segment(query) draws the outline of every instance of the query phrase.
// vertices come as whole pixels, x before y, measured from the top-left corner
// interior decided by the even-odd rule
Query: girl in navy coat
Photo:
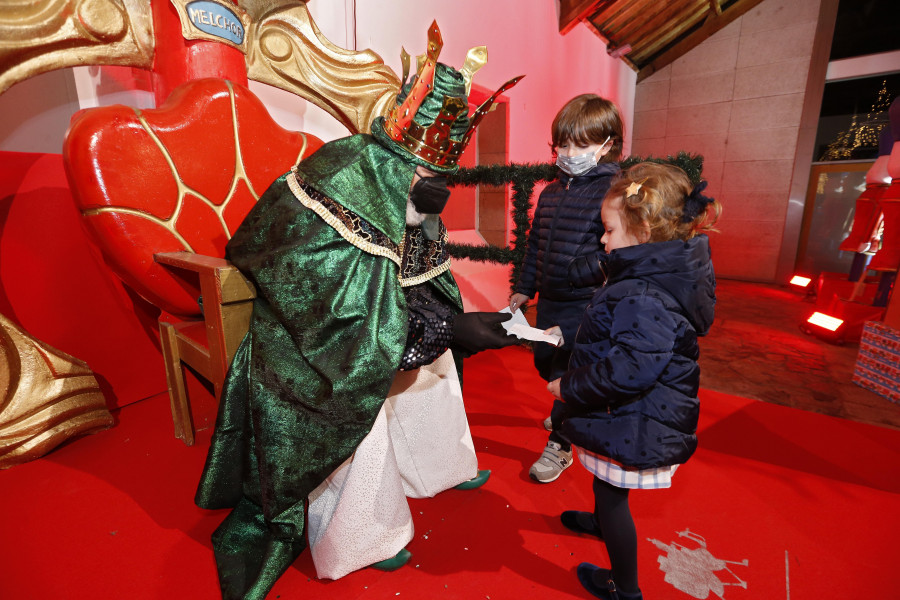
[[[557,180],[549,184],[541,193],[534,214],[521,275],[508,305],[514,311],[537,294],[536,324],[541,330],[556,325],[562,328],[564,343],[559,349],[545,343],[534,346],[534,363],[541,377],[548,381],[558,378],[566,370],[571,350],[571,342],[585,307],[603,280],[601,268],[603,227],[600,217],[601,202],[613,179],[620,171],[618,164],[622,151],[623,127],[618,110],[614,103],[595,94],[582,94],[568,101],[554,118],[551,130],[551,144],[560,172]],[[541,483],[553,482],[572,461],[572,451],[567,441],[553,431],[542,453],[529,472],[530,478]]]
[[[699,232],[711,229],[719,213],[719,203],[700,194],[706,182],[693,189],[686,174],[675,166],[643,162],[631,168],[611,186],[602,207],[608,279],[588,305],[575,338],[569,368],[562,377],[549,382],[548,389],[557,399],[552,414],[553,428],[573,444],[584,467],[593,473],[594,511],[565,511],[560,518],[568,529],[598,536],[606,543],[611,570],[583,562],[576,571],[583,586],[598,598],[629,600],[642,599],[637,576],[637,536],[628,503],[629,489],[669,488],[673,472],[695,452],[699,402],[698,336],[705,335],[714,321],[715,280],[707,236]]]

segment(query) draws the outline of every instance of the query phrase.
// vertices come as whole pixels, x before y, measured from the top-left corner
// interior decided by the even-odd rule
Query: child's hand
[[[561,379],[557,379],[548,383],[547,390],[556,398],[562,400],[560,389],[560,385]]]
[[[562,329],[558,326],[553,326],[543,331],[544,335],[554,335],[559,336],[560,340],[561,340],[560,344],[562,344],[566,341],[563,338]]]
[[[521,308],[529,299],[529,297],[523,294],[519,293],[515,293],[510,297],[509,302],[509,307],[511,311],[515,312],[515,310]]]

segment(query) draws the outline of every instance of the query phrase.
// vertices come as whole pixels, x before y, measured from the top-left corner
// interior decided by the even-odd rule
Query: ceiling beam
[[[565,34],[595,11],[597,6],[606,0],[559,0],[560,9],[559,26],[559,33]]]
[[[615,0],[608,3],[602,9],[598,9],[589,19],[598,27],[607,32],[619,32],[628,27],[636,20],[640,20],[649,9],[641,2],[637,1],[631,2],[627,0]],[[654,7],[657,11],[662,10],[656,4]]]
[[[667,37],[672,39],[693,27],[697,22],[697,8],[698,4],[695,0],[688,2],[682,1],[669,3],[668,7],[650,18],[640,23],[638,27],[632,29],[625,38],[638,41],[635,46],[653,45],[658,48],[662,46],[655,44],[653,40]],[[700,0],[700,15],[704,14],[708,9],[705,0]]]
[[[591,21],[603,24],[604,27],[615,22],[629,21],[646,9],[640,2],[631,2],[619,0],[614,0],[611,2],[607,2],[605,6],[597,9],[591,17]]]
[[[631,56],[635,61],[642,64],[656,55],[674,41],[684,36],[695,27],[704,22],[709,10],[705,3],[691,8],[689,13],[686,8],[677,19],[672,20],[673,25],[654,28],[644,32],[639,32],[637,39],[641,40],[640,49]]]
[[[639,82],[665,66],[673,62],[697,46],[709,37],[731,23],[762,2],[764,0],[739,0],[726,8],[721,14],[714,17],[710,16],[702,26],[683,40],[642,68],[638,71],[637,80]]]

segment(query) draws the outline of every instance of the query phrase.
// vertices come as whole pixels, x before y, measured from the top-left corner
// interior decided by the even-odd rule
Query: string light
[[[858,123],[859,115],[853,113],[849,129],[839,132],[834,140],[828,144],[820,160],[825,161],[835,161],[851,159],[854,151],[860,148],[877,148],[879,135],[881,131],[888,123],[887,111],[892,101],[891,95],[887,88],[887,80],[885,79],[864,121]]]

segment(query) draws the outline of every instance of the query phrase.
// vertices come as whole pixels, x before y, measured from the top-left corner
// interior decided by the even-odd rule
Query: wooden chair
[[[284,130],[273,121],[262,103],[247,88],[226,80],[212,78],[190,81],[177,88],[160,108],[144,111],[120,105],[83,110],[74,116],[64,144],[63,155],[72,192],[87,229],[112,270],[131,288],[160,309],[159,328],[176,436],[190,446],[194,441],[194,427],[184,379],[184,364],[211,382],[217,401],[229,364],[248,327],[256,290],[224,257],[225,244],[269,184],[323,144],[314,136]]]
[[[198,280],[203,304],[203,319],[176,318],[166,313],[161,314],[159,320],[160,336],[176,437],[191,445],[194,439],[194,428],[184,377],[183,365],[188,364],[213,385],[215,398],[219,400],[223,381],[235,352],[248,330],[252,311],[252,302],[256,295],[253,285],[232,265],[225,259],[181,251],[154,254],[155,261],[176,270],[183,270]]]

